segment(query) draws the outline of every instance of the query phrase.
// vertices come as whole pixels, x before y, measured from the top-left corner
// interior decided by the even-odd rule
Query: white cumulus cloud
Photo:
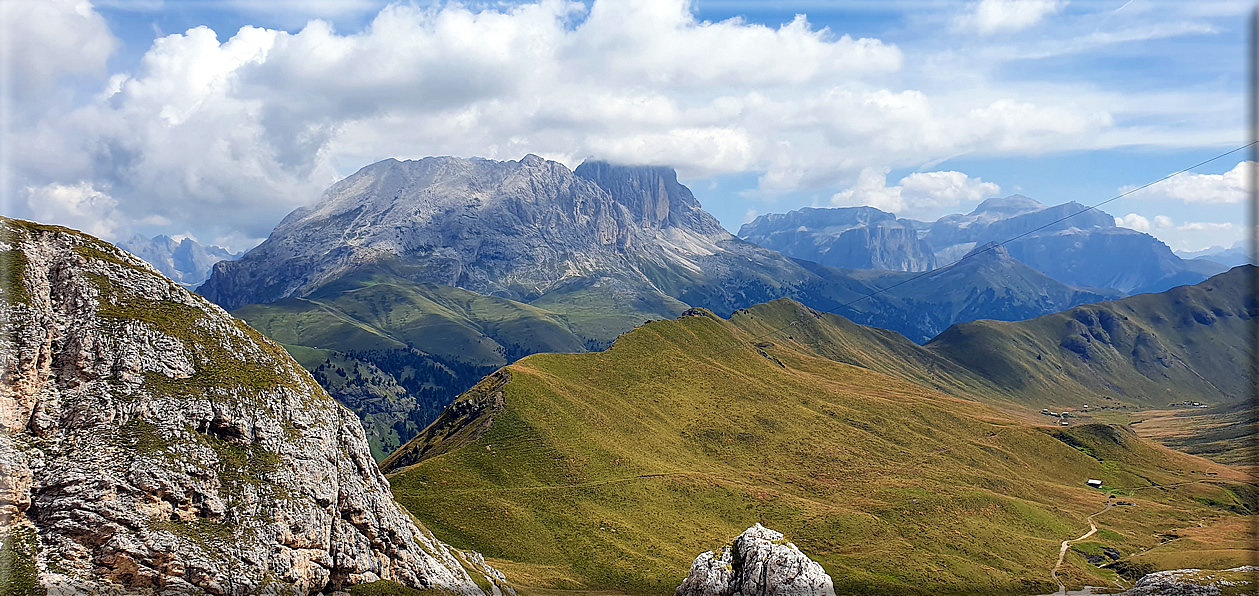
[[[1248,196],[1247,184],[1249,169],[1255,167],[1255,162],[1245,161],[1239,163],[1231,170],[1222,174],[1201,174],[1189,172],[1178,175],[1132,194],[1132,198],[1175,200],[1191,203],[1219,204],[1240,203],[1246,200]],[[1134,187],[1129,186],[1119,189],[1123,192],[1128,192]]]
[[[94,188],[91,183],[82,182],[74,185],[51,184],[39,187],[29,187],[25,189],[27,207],[38,221],[71,227],[108,240],[117,240],[126,226],[117,209],[119,202],[106,193]]]
[[[1230,222],[1184,222],[1175,229],[1185,231],[1222,232],[1228,232],[1233,230],[1235,226]]]
[[[960,29],[974,31],[982,35],[1017,32],[1038,24],[1046,17],[1060,11],[1067,3],[1063,0],[981,0],[967,5],[967,10],[956,18],[955,25]]]
[[[1228,245],[1239,235],[1244,235],[1247,227],[1232,222],[1188,221],[1178,222],[1167,215],[1156,215],[1151,218],[1135,213],[1130,213],[1122,217],[1115,217],[1116,225],[1155,235],[1176,250],[1193,251],[1212,246]]]
[[[965,202],[972,202],[998,194],[1001,190],[997,184],[970,177],[962,172],[950,171],[921,172],[908,175],[893,186],[886,185],[886,173],[867,168],[861,172],[855,185],[831,196],[831,206],[854,206],[867,205],[902,215],[936,214],[943,209],[954,207]]]
[[[85,0],[11,0],[0,3],[0,49],[6,68],[0,69],[4,74],[4,93],[16,96],[17,101],[25,101],[42,92],[64,75],[104,75],[107,60],[118,45],[103,17]]]
[[[1151,223],[1149,219],[1136,213],[1131,213],[1122,217],[1115,217],[1115,225],[1149,233],[1151,229]]]

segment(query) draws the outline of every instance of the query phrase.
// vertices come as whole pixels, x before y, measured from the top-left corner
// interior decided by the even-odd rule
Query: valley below
[[[840,594],[1039,594],[1058,588],[1051,575],[1061,542],[1084,534],[1094,513],[1098,531],[1067,549],[1056,578],[1067,586],[1128,586],[1146,570],[1192,567],[1224,569],[1248,563],[1255,554],[1247,529],[1256,507],[1255,478],[1241,470],[1157,445],[1120,424],[1074,419],[1068,427],[1031,423],[1037,414],[965,400],[863,367],[819,356],[807,338],[758,339],[764,321],[813,313],[797,304],[781,301],[740,311],[727,321],[704,311],[639,327],[599,354],[528,356],[466,394],[430,428],[383,463],[397,499],[445,539],[472,546],[521,578],[525,591],[654,594],[670,591],[697,553],[712,549],[754,522],[777,528],[827,569]],[[1086,557],[1111,548],[1124,564],[1099,567]],[[1101,490],[1085,485],[1091,477],[1103,481]]]

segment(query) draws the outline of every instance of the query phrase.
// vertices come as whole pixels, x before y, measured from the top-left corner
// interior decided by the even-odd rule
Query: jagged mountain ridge
[[[571,314],[599,301],[616,305],[601,316],[625,309],[648,317],[671,317],[693,305],[723,313],[784,296],[823,310],[837,309],[858,321],[896,329],[923,342],[957,320],[954,312],[922,325],[920,313],[901,312],[909,302],[931,302],[929,284],[914,284],[906,290],[853,302],[898,279],[875,280],[869,274],[819,267],[737,239],[724,230],[668,168],[616,166],[600,162],[586,162],[574,171],[532,155],[515,163],[445,157],[403,162],[389,159],[367,167],[332,187],[318,204],[292,212],[268,239],[239,261],[221,263],[199,292],[228,308],[308,295],[363,267],[384,267],[400,279],[453,286],[526,303],[569,318],[574,334],[606,342],[643,319],[598,326]],[[1051,312],[1106,295],[1079,291],[1082,300],[1033,301],[1024,317]],[[971,305],[954,305],[943,310],[1007,318]],[[884,221],[888,215],[868,209],[862,219]],[[1053,283],[1048,293],[1064,294],[1051,279],[1040,277],[1035,283]]]
[[[837,209],[804,208],[783,214],[768,214],[742,226],[737,235],[742,239],[796,258],[843,269],[874,269],[904,271],[926,271],[936,268],[936,258],[928,243],[920,239],[912,222],[898,219],[892,214],[869,206]]]
[[[186,287],[193,288],[203,283],[209,277],[214,264],[220,261],[239,259],[245,252],[233,253],[219,246],[205,246],[190,238],[184,238],[178,241],[166,235],[159,235],[149,239],[137,234],[127,240],[118,243],[119,247],[143,259],[164,275]]]
[[[560,164],[531,155],[515,162],[442,157],[403,162],[387,160],[373,164],[333,186],[316,206],[297,210],[280,223],[269,239],[238,261],[220,264],[199,292],[229,309],[303,295],[357,267],[390,259],[412,269],[405,274],[412,280],[456,286],[483,294],[530,302],[586,279],[608,279],[601,292],[625,291],[655,299],[668,295],[689,303],[688,297],[732,309],[747,296],[771,298],[807,281],[810,276],[779,254],[740,242],[724,231],[677,180],[672,170],[587,164],[572,172]]]
[[[843,308],[833,310],[859,323],[896,330],[917,343],[925,343],[953,324],[981,319],[1017,321],[1063,310],[1079,305],[1120,297],[1120,292],[1068,286],[1018,261],[1002,246],[990,243],[973,250],[967,258],[951,267],[920,273],[874,270],[835,270],[799,260],[801,265],[838,285],[859,281],[865,286],[854,289],[854,297],[842,303]],[[883,292],[871,298],[861,297],[874,292]]]
[[[1245,373],[1249,356],[1249,328],[1259,313],[1259,299],[1249,289],[1250,278],[1256,274],[1256,267],[1244,264],[1193,286],[1181,286],[1156,294],[1144,294],[1081,306],[1065,311],[1018,322],[974,321],[953,326],[924,346],[1026,398],[1052,399],[1059,395],[1088,396],[1094,401],[1112,396],[1147,407],[1190,399],[1217,405],[1233,405],[1246,399],[1251,381]]]
[[[370,457],[359,418],[331,399],[281,348],[203,298],[185,290],[136,257],[78,231],[0,217],[0,387],[0,530],[13,589],[59,593],[315,594],[382,579],[417,588],[434,588],[457,594],[483,594],[468,570],[502,579],[471,556],[446,546],[417,524],[391,499],[388,483]]]
[[[1239,241],[1229,248],[1217,246],[1197,251],[1176,251],[1177,256],[1189,260],[1197,260],[1215,263],[1230,267],[1246,264],[1254,264],[1248,249],[1243,241]]]
[[[785,296],[821,310],[834,310],[858,322],[889,328],[923,343],[955,322],[984,317],[1012,319],[1041,315],[1115,295],[1065,286],[1009,259],[975,260],[936,280],[925,278],[882,293],[881,289],[906,280],[905,274],[837,269],[794,259],[733,237],[705,210],[670,168],[618,166],[590,161],[571,171],[561,164],[530,156],[510,162],[445,157],[408,161],[386,160],[366,167],[332,187],[318,204],[290,213],[268,240],[238,261],[222,263],[200,291],[287,346],[333,395],[366,417],[375,457],[382,457],[428,423],[451,398],[471,386],[486,370],[535,352],[601,350],[620,334],[651,319],[672,318],[694,305],[722,313]],[[440,306],[459,292],[432,301],[444,286],[489,295],[497,307],[477,310]],[[406,371],[433,367],[454,371],[418,379]]]
[[[989,199],[967,217],[967,225],[950,229],[957,221],[947,225],[934,224],[923,237],[939,250],[946,250],[945,244],[964,248],[972,243],[1004,242],[1010,254],[1021,261],[1064,283],[1090,287],[1115,289],[1128,294],[1163,291],[1178,285],[1197,283],[1226,269],[1206,263],[1182,260],[1168,246],[1147,233],[1117,226],[1111,214],[1074,202],[1029,211],[983,224],[985,212],[1003,205],[1008,199]]]
[[[1019,194],[1003,198],[988,198],[968,214],[951,214],[929,223],[895,218],[893,214],[878,211],[878,218],[864,216],[869,207],[821,209],[807,208],[783,214],[764,214],[740,229],[739,237],[776,249],[795,258],[814,260],[832,258],[824,251],[834,246],[843,247],[839,254],[855,268],[919,271],[952,264],[977,247],[990,242],[1002,242],[1014,258],[1067,285],[1118,290],[1126,294],[1162,291],[1177,285],[1197,283],[1225,269],[1208,261],[1185,260],[1174,254],[1169,247],[1149,234],[1117,226],[1112,215],[1072,201],[1051,207]],[[917,245],[909,240],[908,229],[917,229]],[[911,250],[933,257],[913,257]]]

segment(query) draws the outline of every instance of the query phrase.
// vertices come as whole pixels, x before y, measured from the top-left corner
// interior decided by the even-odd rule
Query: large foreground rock
[[[1118,596],[1218,596],[1222,594],[1253,594],[1259,574],[1259,566],[1244,566],[1225,570],[1184,569],[1156,572],[1145,575],[1129,590],[1123,592]]]
[[[466,595],[482,593],[466,569],[489,573],[475,557],[450,549],[420,527],[392,500],[387,482],[371,458],[359,419],[332,399],[279,347],[208,301],[183,289],[137,258],[106,243],[72,230],[0,218],[0,489],[0,535],[4,540],[2,585],[48,593],[312,594],[379,579]]]
[[[835,590],[831,579],[821,566],[804,555],[794,544],[785,541],[782,534],[756,524],[738,537],[732,546],[726,547],[720,555],[712,551],[699,555],[694,562],[689,575],[676,590],[676,596],[835,596]]]

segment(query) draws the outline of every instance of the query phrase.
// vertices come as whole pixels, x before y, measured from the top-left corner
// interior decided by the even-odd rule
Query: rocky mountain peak
[[[205,281],[209,276],[214,263],[224,260],[232,260],[240,257],[244,253],[232,253],[218,246],[205,246],[188,237],[178,241],[166,235],[157,235],[150,239],[137,234],[125,241],[119,243],[120,247],[143,259],[164,275],[187,287],[194,287]]]
[[[516,161],[432,157],[411,161],[387,160],[368,166],[329,188],[317,204],[295,211],[283,220],[268,239],[238,261],[219,265],[199,292],[228,309],[307,294],[323,284],[363,266],[388,263],[412,281],[445,285],[527,302],[569,280],[597,273],[639,285],[673,266],[701,272],[697,261],[722,252],[716,243],[734,241],[668,168],[616,166],[602,162],[585,163],[574,173],[562,164],[531,155]],[[649,300],[658,299],[662,291],[649,285],[644,292]]]
[[[523,157],[519,162],[522,165],[533,167],[541,166],[549,161],[537,155],[531,153]]]
[[[897,221],[894,214],[869,206],[825,208],[806,207],[785,213],[764,214],[757,217],[751,222],[744,224],[738,232],[738,237],[745,238],[789,229],[798,231],[800,227],[810,230],[824,231],[829,228],[847,228],[874,223],[889,223]]]
[[[668,227],[682,227],[707,234],[723,230],[717,220],[704,211],[689,189],[678,182],[676,172],[673,168],[660,166],[632,166],[616,165],[603,161],[585,161],[574,170],[575,175],[593,182],[608,193],[613,200],[627,208],[637,224],[646,229],[660,229]]]
[[[1018,194],[1002,198],[987,198],[968,215],[975,216],[986,213],[1008,217],[1015,215],[1044,209],[1047,206],[1034,199]]]
[[[0,535],[23,536],[24,579],[55,593],[314,594],[379,579],[469,596],[482,593],[465,569],[482,569],[466,555],[435,540],[393,501],[387,481],[372,460],[359,418],[336,402],[280,347],[208,301],[185,290],[136,257],[102,241],[68,229],[0,217],[0,365],[6,373],[0,379]]]
[[[975,247],[962,258],[970,261],[974,261],[978,259],[991,262],[1013,260],[1005,246],[994,241],[991,241]]]
[[[799,258],[834,267],[854,269],[883,269],[909,271],[925,271],[935,268],[935,259],[930,246],[920,238],[912,222],[898,219],[894,214],[866,206],[836,208],[803,208],[783,214],[762,215],[740,228],[738,236],[745,240]]]

